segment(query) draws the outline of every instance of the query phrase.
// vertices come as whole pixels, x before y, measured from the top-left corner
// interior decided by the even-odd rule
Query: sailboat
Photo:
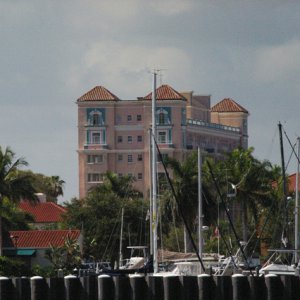
[[[298,154],[295,153],[297,161],[297,166],[295,190],[295,226],[294,230],[295,238],[294,249],[287,249],[287,243],[288,241],[284,231],[282,237],[282,242],[285,248],[281,249],[270,249],[269,251],[274,253],[272,255],[259,272],[262,275],[270,274],[283,275],[300,275],[300,269],[299,258],[298,260],[300,250],[298,248],[298,212],[299,178],[299,169],[300,161],[299,163],[300,151],[300,139],[298,136],[297,140],[298,144]],[[282,126],[279,122],[280,141],[281,149],[283,180],[283,192],[286,202],[288,199],[286,190],[285,173],[285,168],[283,152],[282,135]],[[293,264],[281,263],[281,257],[284,255],[289,255],[293,253]],[[286,205],[285,205],[287,210],[287,203]],[[286,219],[287,221],[287,214]]]

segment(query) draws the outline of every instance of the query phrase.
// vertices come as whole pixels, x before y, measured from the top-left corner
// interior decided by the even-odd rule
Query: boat
[[[300,139],[298,136],[297,140],[298,144],[298,154],[295,153],[297,160],[296,187],[295,212],[295,226],[294,230],[295,238],[294,249],[290,249],[288,246],[289,242],[285,232],[283,229],[282,240],[282,244],[284,247],[280,249],[270,249],[268,250],[272,255],[259,271],[260,276],[261,275],[273,274],[278,275],[300,275],[300,263],[298,257],[300,251],[298,248],[298,210],[299,178],[299,171],[300,143]],[[287,207],[287,202],[289,197],[287,197],[286,184],[285,167],[283,150],[282,133],[282,126],[279,122],[278,126],[279,128],[282,166],[283,188],[283,193],[286,203],[285,207]],[[288,223],[287,213],[287,209],[286,211],[285,222]]]

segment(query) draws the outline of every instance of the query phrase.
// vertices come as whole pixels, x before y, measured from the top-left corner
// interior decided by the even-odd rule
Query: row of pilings
[[[0,277],[0,300],[116,300],[182,300],[242,300],[246,299],[253,300],[278,300],[293,300],[300,299],[300,276],[286,276],[266,275],[265,277],[249,276],[245,276],[238,274],[231,276],[212,276],[204,274],[197,276],[156,276],[150,275],[146,276],[134,275],[127,277],[102,275],[98,276],[78,277],[71,275],[61,278],[45,278],[36,276],[31,278],[23,277],[12,278]]]

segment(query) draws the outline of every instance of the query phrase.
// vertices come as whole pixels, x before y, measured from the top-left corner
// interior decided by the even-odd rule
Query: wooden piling
[[[114,286],[112,277],[108,275],[104,274],[98,276],[98,300],[113,300],[115,292],[114,291]]]

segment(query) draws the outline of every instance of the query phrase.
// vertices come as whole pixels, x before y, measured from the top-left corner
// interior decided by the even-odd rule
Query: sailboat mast
[[[122,265],[123,258],[122,253],[122,249],[123,233],[123,229],[124,213],[124,208],[122,208],[121,215],[121,224],[120,237],[119,252],[119,267],[123,266]]]
[[[198,225],[198,229],[199,249],[199,255],[202,260],[203,244],[203,234],[202,236],[203,230],[202,231],[203,226],[203,218],[202,199],[202,194],[201,173],[202,167],[201,154],[200,147],[198,147],[198,220],[199,218]],[[201,273],[203,273],[202,266],[201,268]]]
[[[298,247],[298,243],[299,245],[298,238],[298,213],[299,203],[298,205],[299,199],[299,166],[300,148],[300,139],[298,136],[297,140],[298,144],[298,156],[296,157],[297,161],[297,167],[296,180],[295,189],[296,187],[295,196],[295,251],[295,264],[298,264],[298,251],[297,253]]]
[[[153,246],[153,261],[154,273],[158,273],[158,265],[157,242],[157,189],[157,181],[156,177],[157,171],[157,165],[156,161],[157,159],[155,143],[156,131],[156,119],[155,115],[156,109],[156,77],[157,75],[154,70],[153,75],[153,79],[152,102],[152,206],[153,204],[152,214]]]
[[[149,225],[150,235],[150,255],[153,256],[153,231],[152,227],[153,213],[153,204],[152,189],[153,191],[152,184],[152,146],[153,148],[152,139],[152,130],[150,127],[149,132],[149,168],[150,188],[150,192],[149,199],[150,197],[149,210],[149,221],[150,227]]]
[[[285,169],[284,152],[283,147],[282,130],[282,126],[280,122],[279,121],[278,128],[279,126],[280,144],[281,157],[282,173],[282,177],[284,204],[284,226],[282,240],[284,244],[285,247],[287,247],[288,239],[287,232],[288,220],[287,201],[287,196],[286,177]]]

